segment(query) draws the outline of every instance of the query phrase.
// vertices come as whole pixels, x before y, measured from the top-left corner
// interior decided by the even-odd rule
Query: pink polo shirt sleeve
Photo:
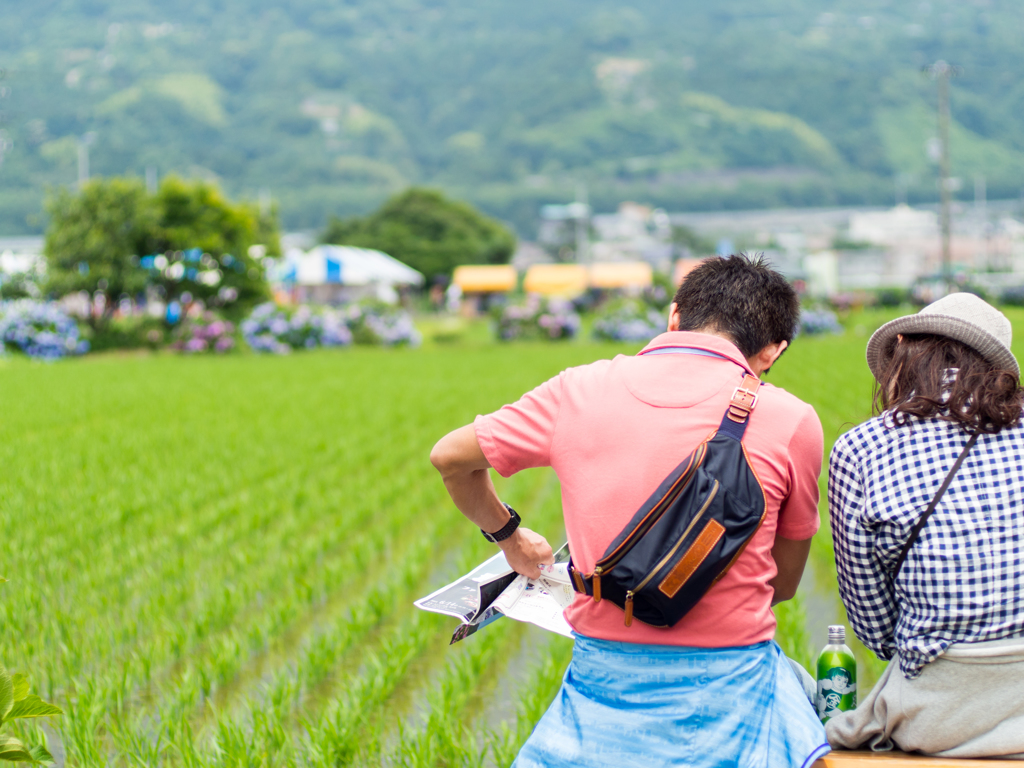
[[[474,422],[474,428],[479,445],[491,466],[504,478],[524,469],[551,465],[551,447],[558,416],[562,392],[562,373],[525,394],[521,399],[490,414],[477,416]]]
[[[820,527],[820,518],[818,509],[819,493],[818,479],[820,474],[823,454],[823,433],[819,418],[813,408],[805,404],[804,413],[790,439],[787,454],[787,468],[790,490],[780,507],[776,534],[784,538],[798,541],[811,538]]]

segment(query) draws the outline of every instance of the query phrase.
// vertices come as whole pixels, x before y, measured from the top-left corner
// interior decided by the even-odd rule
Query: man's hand
[[[503,551],[510,567],[518,573],[525,575],[530,578],[539,578],[541,574],[538,564],[551,564],[553,560],[553,551],[546,539],[542,535],[521,526],[507,539],[497,544]]]

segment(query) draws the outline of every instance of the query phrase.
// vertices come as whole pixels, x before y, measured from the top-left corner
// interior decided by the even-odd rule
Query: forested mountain
[[[1017,0],[717,0],[638,0],[630,5],[600,0],[191,0],[7,0],[0,16],[0,66],[8,70],[0,86],[5,150],[0,171],[0,233],[37,230],[42,226],[41,201],[45,188],[75,181],[78,136],[95,131],[89,157],[92,173],[144,175],[145,170],[217,178],[230,194],[250,196],[269,189],[287,227],[321,227],[328,214],[361,213],[410,182],[441,187],[527,229],[540,203],[567,201],[582,181],[599,210],[629,198],[675,210],[793,204],[890,203],[897,176],[913,199],[935,199],[935,170],[925,146],[935,132],[935,83],[920,70],[941,57],[963,68],[952,84],[953,173],[964,178],[964,194],[984,174],[990,196],[1017,196],[1024,180],[1024,15]]]

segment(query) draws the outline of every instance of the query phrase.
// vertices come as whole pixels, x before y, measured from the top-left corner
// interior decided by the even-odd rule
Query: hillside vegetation
[[[935,132],[935,84],[920,69],[942,57],[964,68],[952,87],[953,169],[967,191],[975,174],[985,175],[990,196],[1017,196],[1024,173],[1024,84],[1019,79],[1024,18],[1011,0],[894,2],[890,0],[728,0],[711,4],[687,0],[647,0],[630,5],[579,0],[471,3],[460,0],[294,0],[286,5],[260,0],[164,0],[19,0],[6,6],[0,36],[6,150],[0,168],[0,232],[40,230],[43,189],[75,181],[78,135],[97,132],[90,156],[93,173],[143,175],[146,170],[218,179],[231,195],[273,194],[286,227],[321,227],[328,216],[362,213],[411,183],[437,186],[527,230],[540,203],[568,200],[582,180],[599,210],[628,197],[678,210],[769,205],[892,202],[894,176],[902,173],[912,201],[936,197],[935,170],[925,146]]]

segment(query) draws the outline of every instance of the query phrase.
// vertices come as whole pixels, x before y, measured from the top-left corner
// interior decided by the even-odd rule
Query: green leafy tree
[[[321,239],[326,243],[357,246],[378,249],[398,259],[428,276],[449,275],[460,264],[506,264],[514,251],[516,240],[511,231],[499,222],[483,215],[468,204],[447,199],[441,192],[428,189],[412,188],[391,198],[376,212],[366,217],[344,220],[332,217]]]
[[[197,247],[211,253],[245,254],[251,246],[258,243],[265,246],[269,255],[279,254],[280,246],[276,225],[270,227],[261,217],[256,206],[245,203],[234,204],[227,200],[219,189],[211,183],[201,180],[187,181],[172,175],[164,180],[155,196],[155,201],[159,214],[158,226],[155,232],[157,250],[180,249]]]
[[[78,194],[62,188],[47,203],[50,222],[45,241],[47,265],[47,292],[60,296],[83,290],[92,295],[100,294],[105,297],[108,312],[112,311],[118,297],[124,293],[132,295],[144,290],[147,280],[146,274],[137,267],[137,256],[153,251],[160,213],[140,180],[113,178],[89,181]]]
[[[280,252],[276,215],[261,216],[255,205],[230,202],[212,183],[167,177],[155,194],[149,194],[139,180],[121,178],[99,179],[88,182],[79,193],[61,189],[48,202],[50,224],[46,235],[47,291],[56,297],[83,290],[94,296],[101,294],[105,300],[105,311],[91,320],[94,327],[105,326],[122,295],[134,297],[153,287],[168,300],[179,299],[184,295],[240,311],[269,296],[260,254],[249,255],[252,245],[261,245],[266,256]]]
[[[12,675],[0,664],[0,730],[4,729],[12,720],[64,714],[60,708],[44,701],[39,696],[29,693],[30,687],[28,677],[19,673]],[[53,758],[44,746],[40,745],[29,747],[17,738],[5,733],[0,733],[0,761],[37,763],[53,763]]]
[[[281,252],[276,217],[261,216],[256,206],[246,203],[232,203],[211,183],[199,180],[188,181],[172,176],[164,180],[155,196],[159,222],[153,233],[154,252],[165,256],[158,266],[146,259],[143,265],[147,270],[150,283],[159,287],[167,298],[179,299],[186,293],[210,303],[223,305],[229,309],[244,309],[269,297],[265,271],[260,258],[249,253],[252,246],[261,245],[264,255],[276,255]]]

